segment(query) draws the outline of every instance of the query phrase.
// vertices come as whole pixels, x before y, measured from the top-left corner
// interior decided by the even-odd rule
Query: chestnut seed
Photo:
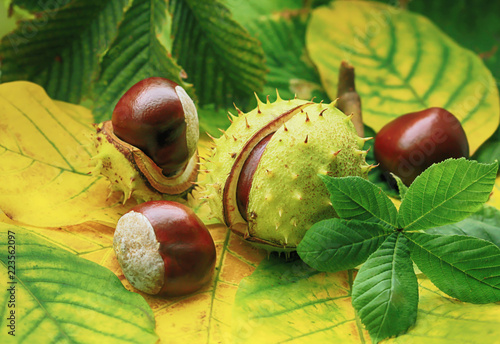
[[[119,100],[112,114],[112,124],[115,135],[124,141],[140,149],[148,156],[161,168],[164,175],[169,176],[173,175],[184,167],[195,152],[199,136],[197,111],[193,102],[182,87],[170,80],[159,77],[151,77],[140,81],[131,87]]]
[[[274,133],[266,136],[255,146],[245,162],[240,173],[237,186],[236,194],[238,209],[242,217],[247,221],[247,211],[249,199],[250,190],[252,185],[253,175],[254,175],[266,146],[270,140]]]
[[[193,210],[179,203],[170,201],[149,201],[136,206],[121,217],[117,224],[113,241],[113,247],[119,263],[126,278],[135,288],[149,294],[157,295],[176,296],[188,294],[197,290],[210,281],[214,269],[216,258],[215,246],[209,231]]]
[[[449,158],[469,157],[469,148],[467,138],[459,120],[452,114],[443,108],[433,107],[428,109],[400,116],[386,125],[377,133],[374,144],[375,159],[380,163],[380,167],[387,172],[391,172],[399,176],[406,185],[410,185],[417,176],[433,164]]]

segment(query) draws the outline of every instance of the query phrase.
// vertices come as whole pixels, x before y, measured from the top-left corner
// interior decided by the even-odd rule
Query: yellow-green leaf
[[[334,343],[363,343],[363,338],[369,340],[368,333],[360,329],[360,322],[351,304],[349,274],[345,271],[337,273],[321,273],[309,267],[300,261],[285,262],[272,256],[272,259],[262,262],[253,275],[241,282],[235,301],[233,334],[236,343],[279,343],[283,342]]]
[[[115,223],[121,213],[128,209],[119,203],[118,195],[110,195],[109,184],[105,179],[89,175],[93,147],[90,135],[93,131],[91,111],[79,106],[51,100],[40,86],[27,82],[0,83],[0,111],[2,118],[0,125],[0,208],[10,218],[20,222],[37,226],[59,226],[76,224],[91,220],[110,223]]]
[[[39,86],[30,83],[20,82],[0,85],[0,108],[6,116],[2,123],[0,141],[3,153],[0,157],[3,178],[11,178],[0,187],[0,208],[12,219],[39,226],[35,229],[38,236],[79,256],[95,262],[109,269],[117,275],[127,289],[137,292],[124,277],[112,248],[114,225],[120,214],[130,208],[130,204],[113,206],[112,200],[107,199],[109,191],[105,180],[97,179],[98,184],[95,189],[84,190],[82,182],[97,180],[87,174],[89,161],[92,154],[89,135],[92,131],[90,111],[82,107],[51,100]],[[250,275],[264,256],[263,252],[254,249],[230,232],[222,225],[214,225],[209,228],[216,244],[218,259],[213,281],[195,294],[178,298],[161,298],[142,294],[154,311],[156,322],[156,332],[164,343],[208,342],[230,342],[231,316],[232,305],[239,282],[242,278]],[[200,205],[199,196],[195,190],[189,203],[206,223],[210,215],[205,203]],[[65,149],[71,151],[75,149],[81,150],[82,154],[75,154],[72,160],[60,152]],[[203,155],[208,155],[207,142],[201,140],[199,148]],[[0,221],[12,225],[19,225],[3,215],[0,211]],[[43,146],[32,141],[35,135],[41,135]],[[108,223],[113,227],[104,226],[95,222],[81,222],[90,220]],[[28,174],[20,179],[18,171],[28,170]],[[15,140],[7,140],[9,132],[14,134]],[[27,160],[27,167],[19,163],[22,159]],[[28,125],[17,125],[22,120],[26,121]],[[57,226],[60,228],[44,228],[47,226]],[[31,113],[36,113],[36,117],[31,117]],[[50,184],[51,178],[57,181]],[[72,162],[72,168],[66,161]]]
[[[155,332],[155,321],[152,310],[141,296],[127,291],[112,272],[94,263],[76,256],[54,245],[23,227],[0,222],[0,275],[0,292],[1,324],[0,343],[155,343],[158,338]],[[12,331],[13,336],[7,331]]]
[[[342,60],[348,60],[356,69],[356,88],[361,97],[363,105],[363,115],[365,123],[377,131],[385,124],[397,116],[435,106],[446,108],[460,119],[468,137],[471,154],[497,129],[500,115],[498,90],[494,79],[479,57],[472,52],[461,47],[443,33],[425,17],[401,9],[375,2],[353,1],[334,1],[327,7],[321,7],[313,11],[306,35],[306,42],[310,56],[317,66],[324,86],[328,94],[332,99],[336,98],[339,65]]]
[[[354,272],[323,273],[312,269],[300,261],[287,262],[273,257],[262,262],[252,276],[242,280],[235,301],[233,334],[235,343],[335,343],[352,344],[371,343],[370,339],[351,305],[352,284],[354,276]],[[496,304],[476,305],[465,303],[449,298],[441,292],[424,276],[419,276],[419,295],[420,299],[416,324],[405,334],[384,341],[384,343],[426,343],[430,344],[463,343],[478,344],[498,342],[500,331],[500,305]]]
[[[250,275],[265,256],[265,252],[255,249],[230,232],[224,225],[217,224],[208,226],[210,232],[216,244],[218,258],[214,275],[211,282],[194,294],[175,298],[166,298],[147,295],[138,291],[125,279],[112,248],[113,233],[114,229],[100,224],[88,223],[60,228],[30,228],[31,231],[54,246],[62,248],[80,257],[90,260],[111,270],[121,281],[126,289],[139,293],[143,296],[153,310],[156,322],[156,332],[160,338],[162,343],[174,344],[179,343],[232,343],[231,331],[233,302],[241,279]],[[0,214],[0,226],[10,226],[14,228],[17,224]],[[203,218],[207,216],[205,207],[201,207],[198,214]]]
[[[257,250],[241,240],[238,236],[232,233],[223,225],[213,225],[208,228],[216,244],[217,254],[217,259],[215,272],[212,281],[197,293],[184,297],[172,299],[159,299],[155,297],[145,296],[146,300],[152,305],[157,323],[157,332],[163,343],[175,344],[194,343],[233,343],[231,334],[233,305],[238,286],[242,279],[251,275],[259,263],[265,256],[262,250]]]

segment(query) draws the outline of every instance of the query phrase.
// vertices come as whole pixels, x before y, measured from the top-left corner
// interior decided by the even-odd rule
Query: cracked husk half
[[[93,141],[97,152],[93,159],[97,162],[92,174],[105,176],[110,182],[110,188],[112,192],[122,192],[124,204],[129,198],[133,197],[139,202],[154,200],[178,200],[185,197],[188,192],[193,188],[198,175],[198,155],[196,150],[183,169],[176,174],[168,177],[162,174],[162,170],[141,150],[119,139],[114,133],[111,121],[107,121],[99,125]]]

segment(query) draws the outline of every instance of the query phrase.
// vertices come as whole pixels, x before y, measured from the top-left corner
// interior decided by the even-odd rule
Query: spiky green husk
[[[345,115],[332,104],[316,104],[302,100],[284,101],[278,98],[277,102],[264,104],[259,102],[258,108],[246,114],[240,114],[221,138],[215,140],[215,147],[206,164],[206,176],[205,180],[208,202],[214,215],[223,222],[228,222],[227,213],[239,212],[235,204],[230,204],[224,217],[224,189],[227,179],[235,160],[248,140],[277,116],[302,104],[302,112],[298,112],[274,133],[263,154],[253,178],[247,214],[248,224],[241,219],[237,221],[242,223],[229,223],[233,228],[245,226],[244,238],[272,251],[281,251],[294,250],[310,226],[318,221],[335,216],[326,188],[318,176],[320,174],[335,176],[357,176],[366,177],[370,168],[365,161],[366,152],[361,150],[365,141],[357,135],[350,118]]]
[[[238,110],[238,117],[232,117],[233,122],[224,134],[219,138],[214,140],[214,147],[208,160],[204,165],[205,169],[204,171],[207,176],[204,183],[207,187],[209,191],[207,198],[210,208],[214,216],[224,223],[222,202],[224,185],[233,165],[235,159],[249,139],[266,124],[281,114],[296,106],[308,103],[307,101],[301,100],[291,100],[289,101],[278,101],[274,103],[260,103],[257,108],[245,114]]]
[[[118,151],[116,146],[108,140],[108,138],[101,132],[97,132],[93,140],[95,144],[96,154],[93,158],[95,165],[92,175],[101,175],[108,179],[110,183],[109,187],[111,192],[118,192],[123,194],[122,202],[124,203],[133,196],[138,202],[143,202],[153,200],[160,200],[164,198],[161,194],[150,189],[139,172],[134,166],[132,162],[127,159],[124,154]]]
[[[334,107],[329,107],[319,116],[325,105],[311,105],[286,123],[287,131],[282,127],[274,134],[265,151],[254,175],[248,209],[249,217],[249,234],[254,237],[260,237],[284,247],[296,247],[304,235],[306,230],[318,221],[335,216],[328,193],[318,174],[334,176],[345,176],[352,175],[366,177],[365,156],[351,121],[346,121],[347,117]]]

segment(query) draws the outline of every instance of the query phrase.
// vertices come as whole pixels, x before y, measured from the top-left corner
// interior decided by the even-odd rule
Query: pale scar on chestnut
[[[215,265],[216,257],[215,245],[209,231],[199,217],[188,207],[179,203],[170,201],[149,201],[134,207],[119,219],[114,235],[113,245],[118,261],[127,280],[137,289],[152,295],[177,296],[189,294],[201,288],[211,280]]]

